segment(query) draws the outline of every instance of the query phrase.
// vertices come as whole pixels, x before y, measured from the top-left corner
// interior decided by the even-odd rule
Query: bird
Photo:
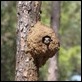
[[[49,45],[52,40],[50,36],[47,35],[42,38],[42,42],[46,45],[49,46]]]

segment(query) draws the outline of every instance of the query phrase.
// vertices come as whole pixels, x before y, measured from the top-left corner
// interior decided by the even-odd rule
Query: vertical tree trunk
[[[18,1],[17,4],[17,11],[18,19],[17,34],[17,46],[16,61],[16,75],[15,80],[18,81],[37,81],[38,79],[38,69],[35,63],[34,64],[34,60],[31,54],[30,53],[26,53],[25,50],[27,48],[28,48],[26,41],[26,37],[28,36],[28,33],[31,27],[39,20],[40,20],[40,12],[41,2],[39,1]]]
[[[60,1],[54,1],[52,2],[52,6],[51,19],[51,26],[54,30],[58,38],[58,31],[60,20]],[[49,63],[48,74],[49,72],[48,77],[48,81],[57,81],[58,79],[58,72],[57,59],[58,55],[57,53],[54,57],[49,59]]]

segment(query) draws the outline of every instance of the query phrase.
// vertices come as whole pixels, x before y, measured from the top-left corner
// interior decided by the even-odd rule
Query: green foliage
[[[59,33],[60,31],[60,35],[62,35],[60,39],[61,39],[61,43],[65,43],[63,44],[61,45],[63,46],[65,46],[63,47],[68,48],[74,45],[80,45],[81,43],[81,39],[80,41],[81,35],[81,2],[79,1],[71,1],[67,2],[69,1],[65,1],[61,3],[61,17],[60,28]]]
[[[4,81],[9,81],[14,80],[15,74],[15,70],[14,72],[15,68],[15,61],[16,47],[16,41],[15,43],[16,37],[16,33],[15,35],[16,31],[16,28],[15,30],[16,26],[16,8],[15,10],[16,3],[14,2],[7,2],[7,6],[6,4],[5,6],[6,2],[4,5],[2,2],[1,15],[1,80]]]
[[[48,65],[48,61],[47,64],[43,66],[43,67],[39,69],[39,81],[46,81],[47,79],[47,75],[48,69],[47,71]]]
[[[61,3],[61,17],[60,28],[59,32],[61,37],[60,38],[61,44],[61,48],[59,54],[59,80],[65,81],[63,80],[68,80],[68,78],[74,74],[81,74],[81,46],[80,48],[81,42],[81,2],[79,1],[75,2],[77,1],[71,1],[67,2],[69,1],[65,1]]]
[[[59,79],[63,81],[68,79],[68,77],[69,77],[75,73],[78,74],[82,73],[81,72],[80,69],[81,71],[80,67],[81,63],[81,52],[80,54],[81,49],[80,46],[75,46],[73,47],[72,47],[68,49],[60,48],[59,57],[59,72],[60,76],[59,74]],[[62,72],[63,72],[63,73],[62,74]],[[62,77],[61,78],[61,76],[62,76]]]
[[[42,12],[41,17],[41,22],[46,25],[49,26],[50,26],[50,16],[51,12],[50,14],[51,8],[51,1],[43,1],[42,4],[41,8]]]

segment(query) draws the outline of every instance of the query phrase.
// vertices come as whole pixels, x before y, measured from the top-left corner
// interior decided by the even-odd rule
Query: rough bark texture
[[[38,68],[35,63],[33,56],[32,57],[31,53],[28,52],[27,54],[25,51],[25,49],[28,48],[26,41],[28,34],[29,31],[32,26],[34,26],[35,23],[39,20],[40,20],[40,10],[41,2],[39,1],[18,1],[17,4],[17,10],[18,20],[17,35],[17,46],[16,61],[16,74],[15,81],[37,81],[38,79]]]
[[[60,21],[59,23],[60,19],[60,1],[53,1],[52,3],[52,7],[51,20],[51,26],[54,30],[58,38],[58,31],[59,25]],[[57,81],[58,79],[58,71],[57,58],[58,54],[57,53],[54,57],[49,59],[49,63],[48,74],[49,72],[48,77],[48,81]]]

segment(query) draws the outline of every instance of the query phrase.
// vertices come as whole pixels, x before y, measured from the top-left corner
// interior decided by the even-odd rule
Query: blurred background
[[[58,71],[59,69],[58,76],[58,80],[61,81],[81,81],[81,2],[79,1],[61,1],[61,11],[60,16],[61,14],[60,23],[60,27],[58,33],[59,33],[61,45],[58,58]],[[16,32],[17,20],[16,11],[17,13],[16,5],[16,1],[1,1],[1,80],[4,81],[13,81],[15,77],[15,66],[16,44]],[[42,8],[41,21],[42,23],[48,26],[50,26],[50,22],[51,10],[52,1],[44,1],[43,0],[41,10]],[[42,81],[46,81],[47,79],[48,71],[47,73],[48,67],[48,62],[41,68],[40,69],[40,80]]]

